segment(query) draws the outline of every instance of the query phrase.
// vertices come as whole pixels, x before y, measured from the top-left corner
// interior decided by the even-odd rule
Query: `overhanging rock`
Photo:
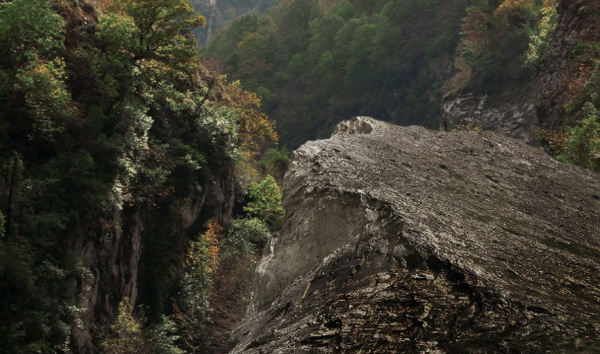
[[[252,301],[246,317],[232,337],[233,353],[429,352],[539,352],[572,349],[583,352],[599,348],[600,322],[600,176],[572,165],[560,164],[539,150],[491,132],[434,132],[417,127],[402,128],[363,117],[345,123],[331,139],[309,142],[297,150],[284,182],[284,206],[288,212],[281,233],[272,239],[257,271]]]

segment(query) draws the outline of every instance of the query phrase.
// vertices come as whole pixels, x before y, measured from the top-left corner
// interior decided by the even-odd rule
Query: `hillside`
[[[196,28],[193,32],[200,46],[206,45],[213,36],[215,32],[230,25],[236,18],[251,13],[256,15],[260,15],[274,5],[277,0],[193,0],[192,4],[197,11],[206,17],[207,25],[202,28]]]
[[[204,53],[205,57],[214,59],[223,64],[223,72],[243,82],[246,87],[259,93],[264,99],[266,112],[276,120],[283,142],[295,146],[309,139],[326,136],[340,120],[356,115],[368,115],[401,125],[418,124],[437,129],[444,119],[453,126],[467,123],[443,110],[443,103],[466,94],[485,95],[496,105],[508,102],[523,102],[523,96],[528,96],[535,82],[535,63],[525,64],[532,39],[543,30],[538,27],[553,2],[525,1],[403,1],[381,0],[368,2],[356,0],[332,1],[312,1],[288,0],[281,2],[260,19],[250,14],[234,22],[230,28],[216,36]],[[541,36],[537,49],[542,50],[548,38]]]

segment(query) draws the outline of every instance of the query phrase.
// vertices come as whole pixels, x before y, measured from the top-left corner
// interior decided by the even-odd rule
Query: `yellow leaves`
[[[33,127],[34,131],[29,138],[40,138],[44,140],[52,140],[54,135],[62,130],[64,121],[72,117],[76,114],[76,109],[65,83],[65,64],[62,58],[57,58],[51,61],[45,60],[34,60],[26,67],[18,71],[17,78],[16,88],[24,94],[26,105],[33,119]]]
[[[260,111],[261,103],[260,97],[255,93],[242,89],[239,81],[235,81],[225,86],[227,95],[229,99],[229,107],[239,116],[239,126],[240,146],[244,157],[248,160],[255,160],[260,154],[262,147],[277,142],[278,138],[275,128],[275,123],[269,119],[265,114]]]

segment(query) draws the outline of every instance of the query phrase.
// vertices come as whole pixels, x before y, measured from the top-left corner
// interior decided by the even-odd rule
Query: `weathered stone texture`
[[[491,132],[433,132],[417,127],[402,128],[364,118],[350,123],[343,130],[369,131],[361,126],[370,122],[373,129],[367,134],[339,134],[330,139],[306,143],[297,151],[284,182],[284,206],[288,212],[281,233],[272,239],[258,268],[251,308],[232,338],[233,353],[320,353],[343,352],[372,353],[420,352],[441,353],[536,352],[559,351],[594,352],[600,345],[600,288],[597,280],[600,269],[600,176],[577,167],[558,163],[539,150]]]

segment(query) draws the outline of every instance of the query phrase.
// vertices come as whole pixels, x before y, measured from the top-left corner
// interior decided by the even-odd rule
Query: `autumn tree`
[[[256,93],[249,91],[243,89],[239,81],[234,81],[226,86],[226,91],[230,100],[230,106],[238,116],[240,147],[243,153],[248,160],[255,160],[260,154],[263,147],[277,142],[278,137],[275,131],[274,122],[269,120],[265,114],[261,112],[261,100]]]

